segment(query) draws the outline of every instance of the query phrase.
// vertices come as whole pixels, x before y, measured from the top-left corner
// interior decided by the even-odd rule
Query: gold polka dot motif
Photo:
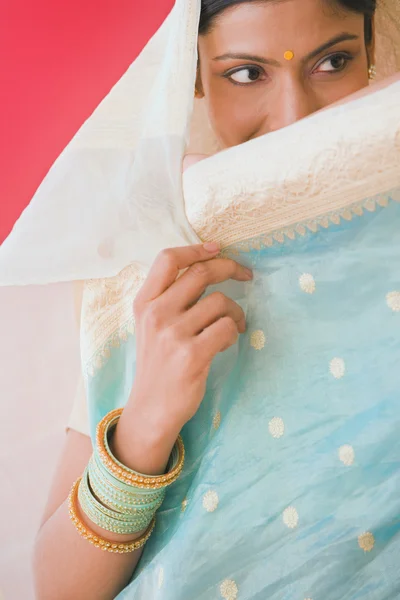
[[[158,573],[158,587],[160,590],[163,585],[164,581],[164,571],[163,567],[160,567]]]
[[[212,512],[216,510],[218,506],[219,502],[219,498],[217,493],[213,490],[209,490],[204,494],[203,499],[203,506],[207,512]]]
[[[187,498],[184,498],[184,499],[181,504],[181,512],[185,512],[185,511],[187,507],[188,502]]]
[[[314,278],[311,274],[307,273],[303,273],[299,278],[299,283],[300,289],[304,292],[308,294],[312,294],[316,291],[316,286]]]
[[[286,526],[291,529],[293,529],[297,527],[299,519],[299,516],[297,510],[292,506],[290,506],[284,510],[283,515],[283,521]]]
[[[236,582],[233,580],[226,579],[221,583],[220,587],[220,591],[221,597],[225,599],[226,600],[236,600],[238,596],[238,588]]]
[[[361,549],[365,552],[369,552],[373,550],[375,543],[375,539],[372,533],[370,532],[365,532],[358,537],[358,544]]]
[[[336,379],[340,379],[345,376],[345,371],[346,369],[344,360],[342,358],[334,357],[330,362],[329,369],[332,376]]]
[[[393,292],[389,292],[386,296],[386,301],[389,308],[394,312],[400,312],[400,291],[391,291]]]
[[[276,439],[277,439],[283,436],[284,434],[285,427],[283,419],[279,417],[275,417],[269,421],[269,431],[272,437]]]
[[[339,449],[338,453],[340,461],[346,466],[351,466],[354,462],[355,458],[355,454],[354,449],[351,445],[344,445],[339,448]]]
[[[221,412],[219,411],[217,411],[213,418],[213,427],[216,431],[218,429],[221,423]]]
[[[253,331],[250,337],[250,344],[254,349],[258,350],[262,350],[264,347],[266,342],[266,338],[264,332],[261,330],[257,330]]]

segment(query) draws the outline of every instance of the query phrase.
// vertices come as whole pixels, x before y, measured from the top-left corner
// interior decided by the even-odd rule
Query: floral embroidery
[[[265,335],[263,331],[261,330],[256,330],[254,331],[253,331],[250,337],[250,345],[257,350],[261,350],[264,348],[266,341]]]
[[[297,510],[292,506],[290,506],[284,510],[283,515],[283,521],[286,526],[291,529],[293,529],[297,527],[299,519],[299,516]]]
[[[370,532],[365,532],[358,537],[358,543],[360,548],[366,552],[371,552],[374,547],[375,543],[375,539],[372,533]]]
[[[131,264],[121,271],[117,276],[104,279],[92,279],[85,282],[83,293],[82,308],[82,324],[81,347],[83,370],[85,377],[91,376],[104,365],[111,353],[112,348],[118,347],[127,340],[129,335],[134,334],[135,326],[133,312],[133,301],[145,278],[145,274],[137,264]]]
[[[299,278],[299,285],[302,291],[308,294],[312,294],[315,292],[316,286],[314,278],[311,274],[307,273],[303,273]]]
[[[334,358],[330,361],[330,366],[329,368],[330,372],[335,379],[339,379],[343,377],[345,373],[345,363],[343,359],[341,358],[336,358],[338,357]]]
[[[355,453],[353,447],[350,445],[344,445],[339,448],[339,453],[338,451],[340,461],[346,466],[351,466],[354,462],[355,457]]]
[[[218,506],[219,502],[219,498],[217,493],[213,490],[209,490],[203,497],[203,506],[206,510],[207,512],[211,512],[215,511]]]
[[[395,312],[400,312],[400,291],[391,291],[393,292],[389,292],[386,296],[386,301],[389,308],[391,309]]]
[[[221,422],[221,412],[219,411],[217,411],[213,418],[213,427],[216,431],[219,427]]]
[[[277,439],[283,436],[284,434],[285,427],[283,419],[279,417],[275,417],[269,421],[269,431],[272,436],[272,437]]]
[[[234,580],[225,579],[221,584],[220,587],[220,591],[221,597],[225,599],[226,600],[236,600],[236,599],[238,595],[238,588]]]

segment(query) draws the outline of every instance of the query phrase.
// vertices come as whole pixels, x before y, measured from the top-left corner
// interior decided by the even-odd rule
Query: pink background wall
[[[0,6],[0,243],[6,237],[22,210],[26,206],[51,165],[79,127],[122,75],[148,39],[161,23],[171,8],[174,0],[120,0],[116,2],[112,0],[71,0],[61,3],[48,0],[2,0]]]

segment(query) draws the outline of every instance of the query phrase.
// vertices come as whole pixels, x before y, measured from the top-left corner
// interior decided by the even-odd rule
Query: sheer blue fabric
[[[400,521],[399,512],[400,468],[400,203],[394,200],[399,190],[352,218],[267,247],[249,239],[256,249],[244,250],[240,245],[228,248],[228,255],[255,270],[252,283],[229,282],[209,289],[207,294],[219,289],[241,304],[247,316],[247,331],[232,348],[214,358],[205,396],[197,415],[181,430],[187,453],[183,474],[170,488],[158,514],[156,527],[129,585],[118,596],[118,600],[208,600],[222,598],[230,600],[379,600],[400,598]],[[89,382],[88,397],[92,440],[97,422],[110,410],[126,403],[135,374],[135,339],[132,335],[118,348],[113,349],[107,362]]]

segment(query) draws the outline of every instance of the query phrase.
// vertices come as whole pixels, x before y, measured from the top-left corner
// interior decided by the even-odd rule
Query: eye
[[[336,53],[326,58],[316,66],[315,72],[332,73],[339,72],[345,69],[347,65],[352,59],[353,57],[347,54],[343,53]]]
[[[226,74],[227,78],[237,84],[244,85],[253,83],[259,79],[263,72],[258,68],[254,66],[250,66],[248,67],[243,67],[232,72],[232,71]]]

